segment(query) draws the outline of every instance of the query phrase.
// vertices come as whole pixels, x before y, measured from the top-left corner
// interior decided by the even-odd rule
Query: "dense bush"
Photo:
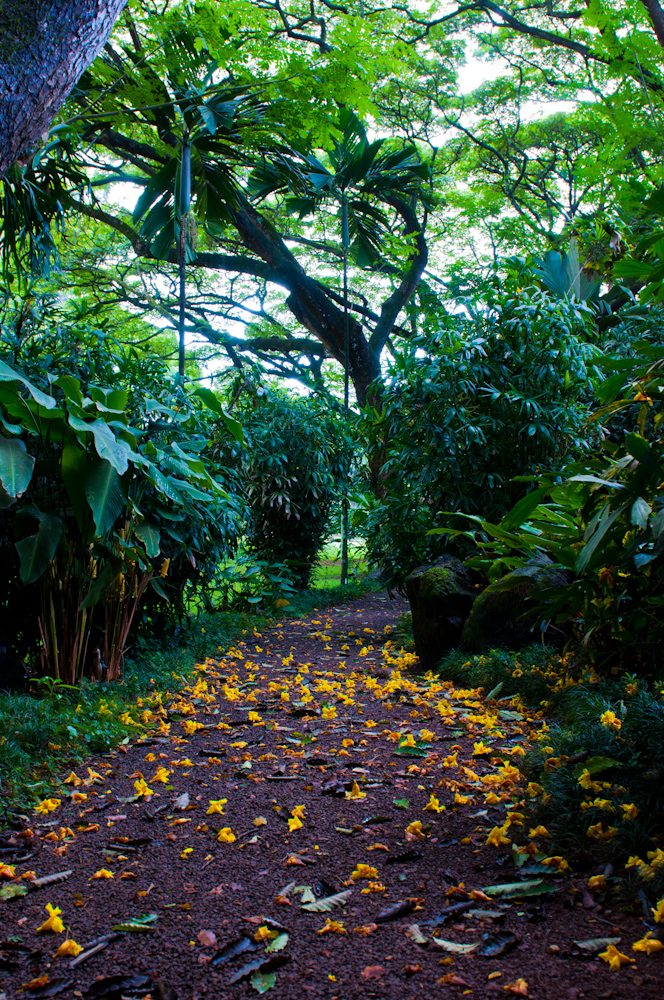
[[[78,681],[95,648],[108,667],[109,677],[118,676],[131,628],[148,588],[180,605],[189,578],[211,573],[220,557],[232,551],[240,527],[241,503],[209,472],[204,458],[211,458],[211,439],[227,434],[226,424],[241,432],[224,414],[216,398],[198,398],[172,382],[165,362],[132,348],[122,348],[102,332],[76,322],[63,309],[46,302],[42,308],[5,317],[0,348],[0,506],[2,510],[3,551],[1,604],[6,630],[35,656],[40,672],[72,682]],[[14,609],[21,608],[22,620],[15,618]]]
[[[427,536],[426,531],[438,525],[444,512],[462,511],[499,519],[528,488],[514,477],[531,475],[558,468],[565,455],[585,451],[592,442],[584,429],[599,350],[590,342],[595,333],[591,310],[583,303],[556,297],[536,287],[528,273],[511,273],[506,279],[487,282],[474,300],[459,300],[438,331],[413,340],[409,350],[393,360],[379,413],[368,414],[363,427],[372,448],[385,450],[381,496],[367,500],[357,522],[366,535],[370,560],[379,565],[388,584],[399,584],[411,569],[440,553],[447,542],[436,536]]]
[[[544,480],[497,524],[477,518],[481,531],[468,533],[480,546],[480,555],[470,562],[484,568],[495,578],[542,550],[572,573],[571,583],[559,590],[552,612],[561,621],[570,621],[587,657],[605,672],[614,668],[661,676],[664,635],[664,497],[660,488],[664,478],[663,395],[661,373],[664,366],[664,348],[645,342],[633,345],[633,358],[604,359],[603,367],[612,373],[597,390],[603,405],[594,415],[595,424],[604,423],[606,438],[587,460],[569,465],[555,481]]]
[[[352,454],[352,436],[342,413],[336,410],[331,400],[312,395],[305,397],[274,389],[252,386],[245,389],[238,411],[247,439],[247,445],[242,454],[241,474],[250,509],[246,541],[249,552],[257,559],[287,566],[299,587],[306,587],[325,537],[338,496],[340,486],[349,473]]]

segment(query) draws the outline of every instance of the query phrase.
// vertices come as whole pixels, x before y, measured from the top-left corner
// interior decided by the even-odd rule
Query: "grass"
[[[60,780],[69,769],[94,754],[104,753],[129,740],[141,731],[129,719],[136,721],[142,712],[151,708],[168,691],[177,690],[187,683],[196,663],[225,649],[244,633],[262,629],[276,613],[272,609],[258,613],[227,611],[199,614],[190,618],[188,626],[164,644],[142,636],[135,657],[126,661],[123,679],[111,685],[86,681],[77,689],[49,681],[33,684],[29,693],[12,694],[0,692],[0,828],[11,814],[24,814],[35,803],[58,789]],[[372,582],[362,582],[301,592],[291,595],[289,606],[280,610],[280,617],[299,617],[344,600],[357,599],[376,587]]]

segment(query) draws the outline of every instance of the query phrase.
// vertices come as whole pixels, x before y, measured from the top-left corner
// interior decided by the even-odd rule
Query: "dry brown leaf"
[[[196,938],[202,947],[207,947],[212,948],[217,946],[217,939],[215,933],[209,930],[200,930]]]
[[[360,976],[362,980],[380,979],[388,971],[383,967],[379,965],[375,965],[373,966],[368,966],[364,968]]]

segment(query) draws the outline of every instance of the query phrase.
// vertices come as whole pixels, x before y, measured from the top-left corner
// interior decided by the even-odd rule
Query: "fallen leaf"
[[[508,984],[503,987],[504,990],[520,996],[526,997],[530,996],[527,991],[528,987],[527,981],[522,978],[518,978],[515,982]]]
[[[360,978],[365,981],[373,979],[380,979],[388,971],[383,967],[379,965],[375,965],[373,966],[366,966],[360,974]]]
[[[217,946],[217,939],[215,933],[209,930],[200,930],[196,938],[202,947],[208,947],[212,948]]]
[[[324,913],[340,906],[345,906],[354,890],[350,889],[330,896],[325,897],[310,903],[303,904],[300,908],[312,913]]]

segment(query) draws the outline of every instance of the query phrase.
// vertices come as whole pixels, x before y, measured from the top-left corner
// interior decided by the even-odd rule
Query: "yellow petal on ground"
[[[83,783],[81,778],[76,775],[74,771],[71,771],[68,777],[64,781],[65,784],[71,784],[75,787],[77,787]]]
[[[442,807],[437,797],[432,793],[431,793],[429,802],[423,807],[423,811],[429,811],[437,813],[444,811],[446,807],[443,804]]]
[[[206,815],[210,815],[219,814],[223,815],[224,813],[223,805],[227,803],[227,799],[225,798],[218,800],[210,800],[208,810],[206,811]]]
[[[632,950],[636,952],[642,952],[648,955],[664,950],[664,943],[651,937],[652,932],[648,932],[643,938],[633,943]]]
[[[341,922],[327,918],[324,926],[317,931],[318,934],[325,934],[329,933],[346,934],[347,931]]]
[[[0,863],[0,878],[14,879],[16,877],[15,870],[15,866],[6,864]]]
[[[216,838],[216,840],[221,843],[226,843],[230,844],[235,842],[236,838],[232,831],[230,827],[219,829]]]
[[[49,798],[41,801],[35,808],[35,812],[41,815],[46,815],[52,812],[60,806],[62,800],[53,798]]]
[[[149,796],[154,794],[152,789],[150,789],[146,782],[142,777],[134,782],[134,786],[136,793],[140,796]]]
[[[66,939],[59,947],[53,957],[75,957],[84,949],[79,944],[72,939]]]
[[[619,952],[616,946],[611,943],[605,951],[600,953],[599,956],[604,962],[608,963],[612,971],[619,971],[623,965],[634,964],[635,960]]]
[[[64,932],[64,925],[60,917],[62,910],[57,907],[53,907],[49,902],[45,907],[49,915],[47,920],[41,926],[37,928],[37,932],[45,932],[60,933]]]
[[[366,798],[366,793],[362,792],[356,780],[354,780],[351,790],[346,792],[345,799],[352,800],[360,800]]]
[[[288,824],[289,832],[293,832],[303,827],[303,823],[298,816],[293,816],[288,819]]]
[[[361,879],[374,879],[378,878],[378,873],[376,868],[359,862],[350,877],[353,882]]]
[[[95,879],[113,879],[114,877],[113,872],[105,868],[101,868],[92,876],[90,880]]]

